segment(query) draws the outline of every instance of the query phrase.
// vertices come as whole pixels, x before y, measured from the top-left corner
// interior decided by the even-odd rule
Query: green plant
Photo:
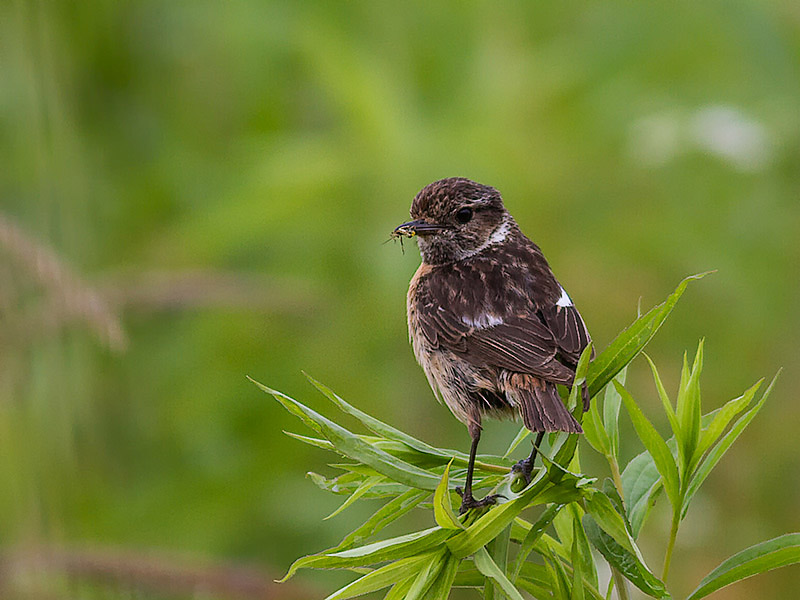
[[[663,440],[624,386],[627,365],[640,353],[670,313],[690,281],[702,274],[682,280],[675,292],[628,327],[590,364],[588,348],[580,362],[567,405],[580,418],[579,389],[585,380],[593,397],[606,388],[601,402],[598,396],[583,418],[586,440],[608,460],[612,478],[602,481],[581,473],[577,434],[551,433],[542,454],[543,465],[527,487],[510,472],[512,450],[529,434],[523,427],[504,456],[481,455],[476,465],[477,488],[491,488],[507,500],[488,509],[457,516],[452,506],[455,481],[464,477],[468,456],[458,451],[433,447],[360,411],[311,378],[312,383],[341,410],[359,420],[372,434],[355,434],[286,395],[258,384],[315,433],[315,438],[289,433],[295,439],[338,453],[351,462],[335,465],[345,472],[332,480],[316,473],[309,475],[321,489],[348,496],[334,515],[361,498],[378,497],[389,500],[336,547],[295,561],[284,580],[301,568],[350,569],[360,577],[329,596],[328,600],[344,599],[387,588],[386,599],[447,598],[454,586],[482,588],[485,599],[501,598],[522,599],[524,591],[538,599],[599,599],[610,597],[612,584],[621,600],[629,597],[628,582],[652,598],[671,598],[665,583],[678,529],[699,486],[767,400],[776,379],[755,399],[763,380],[712,413],[702,415],[699,379],[703,364],[702,340],[691,367],[685,358],[675,406],[667,394],[654,364],[647,358],[674,436]],[[800,561],[800,534],[795,533],[757,544],[731,557],[706,576],[687,600],[697,600],[724,586],[754,574]],[[672,508],[672,526],[660,578],[648,567],[635,541],[662,489]],[[384,527],[416,508],[432,508],[435,527],[380,541],[371,541]],[[621,469],[618,419],[623,404],[645,449]],[[609,590],[600,590],[593,546],[613,570]]]

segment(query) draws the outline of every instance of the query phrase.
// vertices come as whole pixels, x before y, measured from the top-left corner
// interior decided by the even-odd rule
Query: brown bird
[[[529,483],[536,454],[545,431],[583,432],[580,425],[570,414],[557,391],[557,384],[572,385],[579,356],[591,340],[583,320],[564,288],[559,284],[540,249],[523,234],[496,189],[464,178],[447,178],[425,186],[414,198],[410,212],[412,220],[394,229],[392,237],[417,237],[423,262],[411,280],[407,298],[408,331],[415,355],[436,395],[468,429],[472,440],[466,483],[462,493],[461,512],[495,503],[497,495],[475,500],[472,491],[474,463],[481,432],[482,416],[521,416],[526,428],[539,434],[531,455],[515,466]],[[589,398],[584,385],[583,408],[588,410]]]

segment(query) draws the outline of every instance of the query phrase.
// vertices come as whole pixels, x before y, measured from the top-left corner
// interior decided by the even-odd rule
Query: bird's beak
[[[428,223],[422,220],[414,220],[402,224],[395,228],[392,233],[392,238],[403,237],[413,237],[417,235],[423,236],[438,233],[448,228],[447,227],[440,225]]]

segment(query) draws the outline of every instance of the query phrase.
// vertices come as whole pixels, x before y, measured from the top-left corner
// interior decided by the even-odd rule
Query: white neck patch
[[[488,240],[478,247],[464,253],[458,258],[461,259],[468,258],[477,255],[489,246],[503,242],[508,236],[511,230],[511,224],[510,220],[507,216],[498,226],[489,237]]]

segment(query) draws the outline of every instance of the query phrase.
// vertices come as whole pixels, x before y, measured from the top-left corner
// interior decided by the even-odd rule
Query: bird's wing
[[[468,318],[458,314],[455,310],[431,303],[424,303],[418,307],[418,322],[428,342],[434,346],[448,349],[474,365],[500,368],[515,372],[531,374],[555,383],[572,383],[574,371],[557,360],[560,349],[553,332],[535,313],[501,317],[493,315],[483,315],[476,318]]]
[[[560,355],[571,365],[576,366],[583,349],[592,341],[588,330],[581,316],[575,306],[570,303],[554,304],[540,308],[539,312],[544,322],[552,334],[558,346]],[[592,358],[596,355],[592,349]]]

